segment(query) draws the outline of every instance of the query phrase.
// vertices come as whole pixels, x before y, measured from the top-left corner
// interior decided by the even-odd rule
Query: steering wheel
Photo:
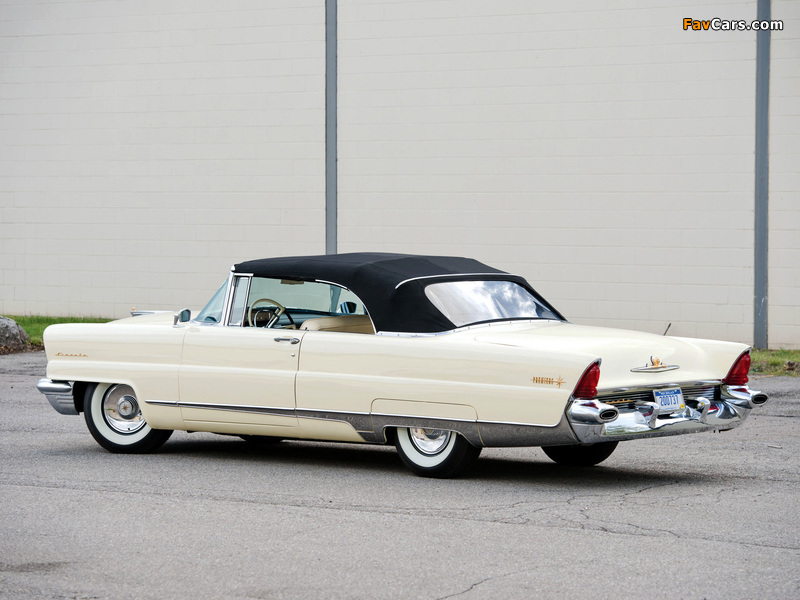
[[[252,327],[255,326],[255,318],[258,311],[254,309],[258,303],[266,303],[277,308],[265,326],[267,328],[272,328],[277,323],[280,316],[285,313],[286,308],[275,300],[268,298],[260,298],[251,303],[248,313],[248,325]]]

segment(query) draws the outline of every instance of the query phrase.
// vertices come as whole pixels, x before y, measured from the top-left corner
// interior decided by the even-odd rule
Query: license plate
[[[684,409],[685,405],[681,389],[679,388],[670,388],[672,389],[656,390],[654,391],[655,401],[659,405],[661,413],[668,413]]]

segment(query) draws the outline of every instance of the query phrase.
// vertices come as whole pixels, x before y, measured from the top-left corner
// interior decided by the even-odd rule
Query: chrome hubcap
[[[131,396],[124,396],[119,401],[117,405],[117,411],[122,418],[128,420],[135,418],[138,412],[138,405],[135,398]]]
[[[409,438],[416,449],[422,453],[428,455],[434,455],[443,451],[449,442],[452,432],[447,430],[416,428],[409,428]]]
[[[103,400],[103,416],[110,428],[119,433],[126,434],[135,433],[146,425],[133,390],[129,385],[112,385],[107,391]]]

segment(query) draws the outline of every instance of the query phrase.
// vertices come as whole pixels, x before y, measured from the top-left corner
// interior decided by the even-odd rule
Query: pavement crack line
[[[522,570],[504,574],[487,577],[470,585],[467,589],[445,596],[437,598],[437,600],[446,600],[464,595],[472,591],[482,585],[488,582],[496,579],[500,579],[519,574],[524,571]]]
[[[552,515],[558,524],[537,522],[532,519],[526,519],[522,522],[512,520],[508,518],[461,514],[464,510],[450,511],[432,511],[428,509],[376,507],[323,503],[311,501],[303,502],[290,502],[283,499],[267,500],[238,497],[230,498],[204,493],[192,495],[198,501],[226,502],[236,504],[268,505],[276,508],[310,510],[331,510],[370,514],[391,514],[405,517],[491,523],[509,526],[534,526],[546,529],[575,529],[617,535],[636,537],[656,537],[660,535],[668,535],[681,539],[693,539],[740,546],[795,551],[800,551],[800,546],[761,543],[735,540],[716,539],[699,536],[684,535],[670,530],[652,529],[638,525],[608,521],[604,522],[593,519],[585,512],[589,508],[577,510],[584,522],[559,515]],[[110,489],[48,484],[4,483],[0,487],[14,487],[55,490],[60,491],[68,490],[84,493],[102,493],[159,497],[183,501],[173,492]],[[570,499],[568,503],[579,499],[585,501],[585,496],[579,497],[575,496]],[[542,507],[535,512],[550,511],[553,507]],[[634,529],[626,531],[621,529]],[[618,527],[612,528],[612,524]]]

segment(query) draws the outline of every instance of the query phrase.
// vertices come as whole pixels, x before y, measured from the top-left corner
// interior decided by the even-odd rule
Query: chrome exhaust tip
[[[758,406],[762,406],[767,403],[769,399],[768,395],[756,390],[752,390],[743,386],[733,386],[721,385],[722,400],[736,407],[747,409],[752,409]]]
[[[617,420],[619,413],[617,407],[594,400],[573,399],[572,403],[568,411],[568,416],[572,421],[584,423],[607,423]]]
[[[604,422],[609,422],[613,421],[617,419],[619,415],[619,413],[617,409],[613,407],[609,408],[603,409],[599,412],[599,419]]]

